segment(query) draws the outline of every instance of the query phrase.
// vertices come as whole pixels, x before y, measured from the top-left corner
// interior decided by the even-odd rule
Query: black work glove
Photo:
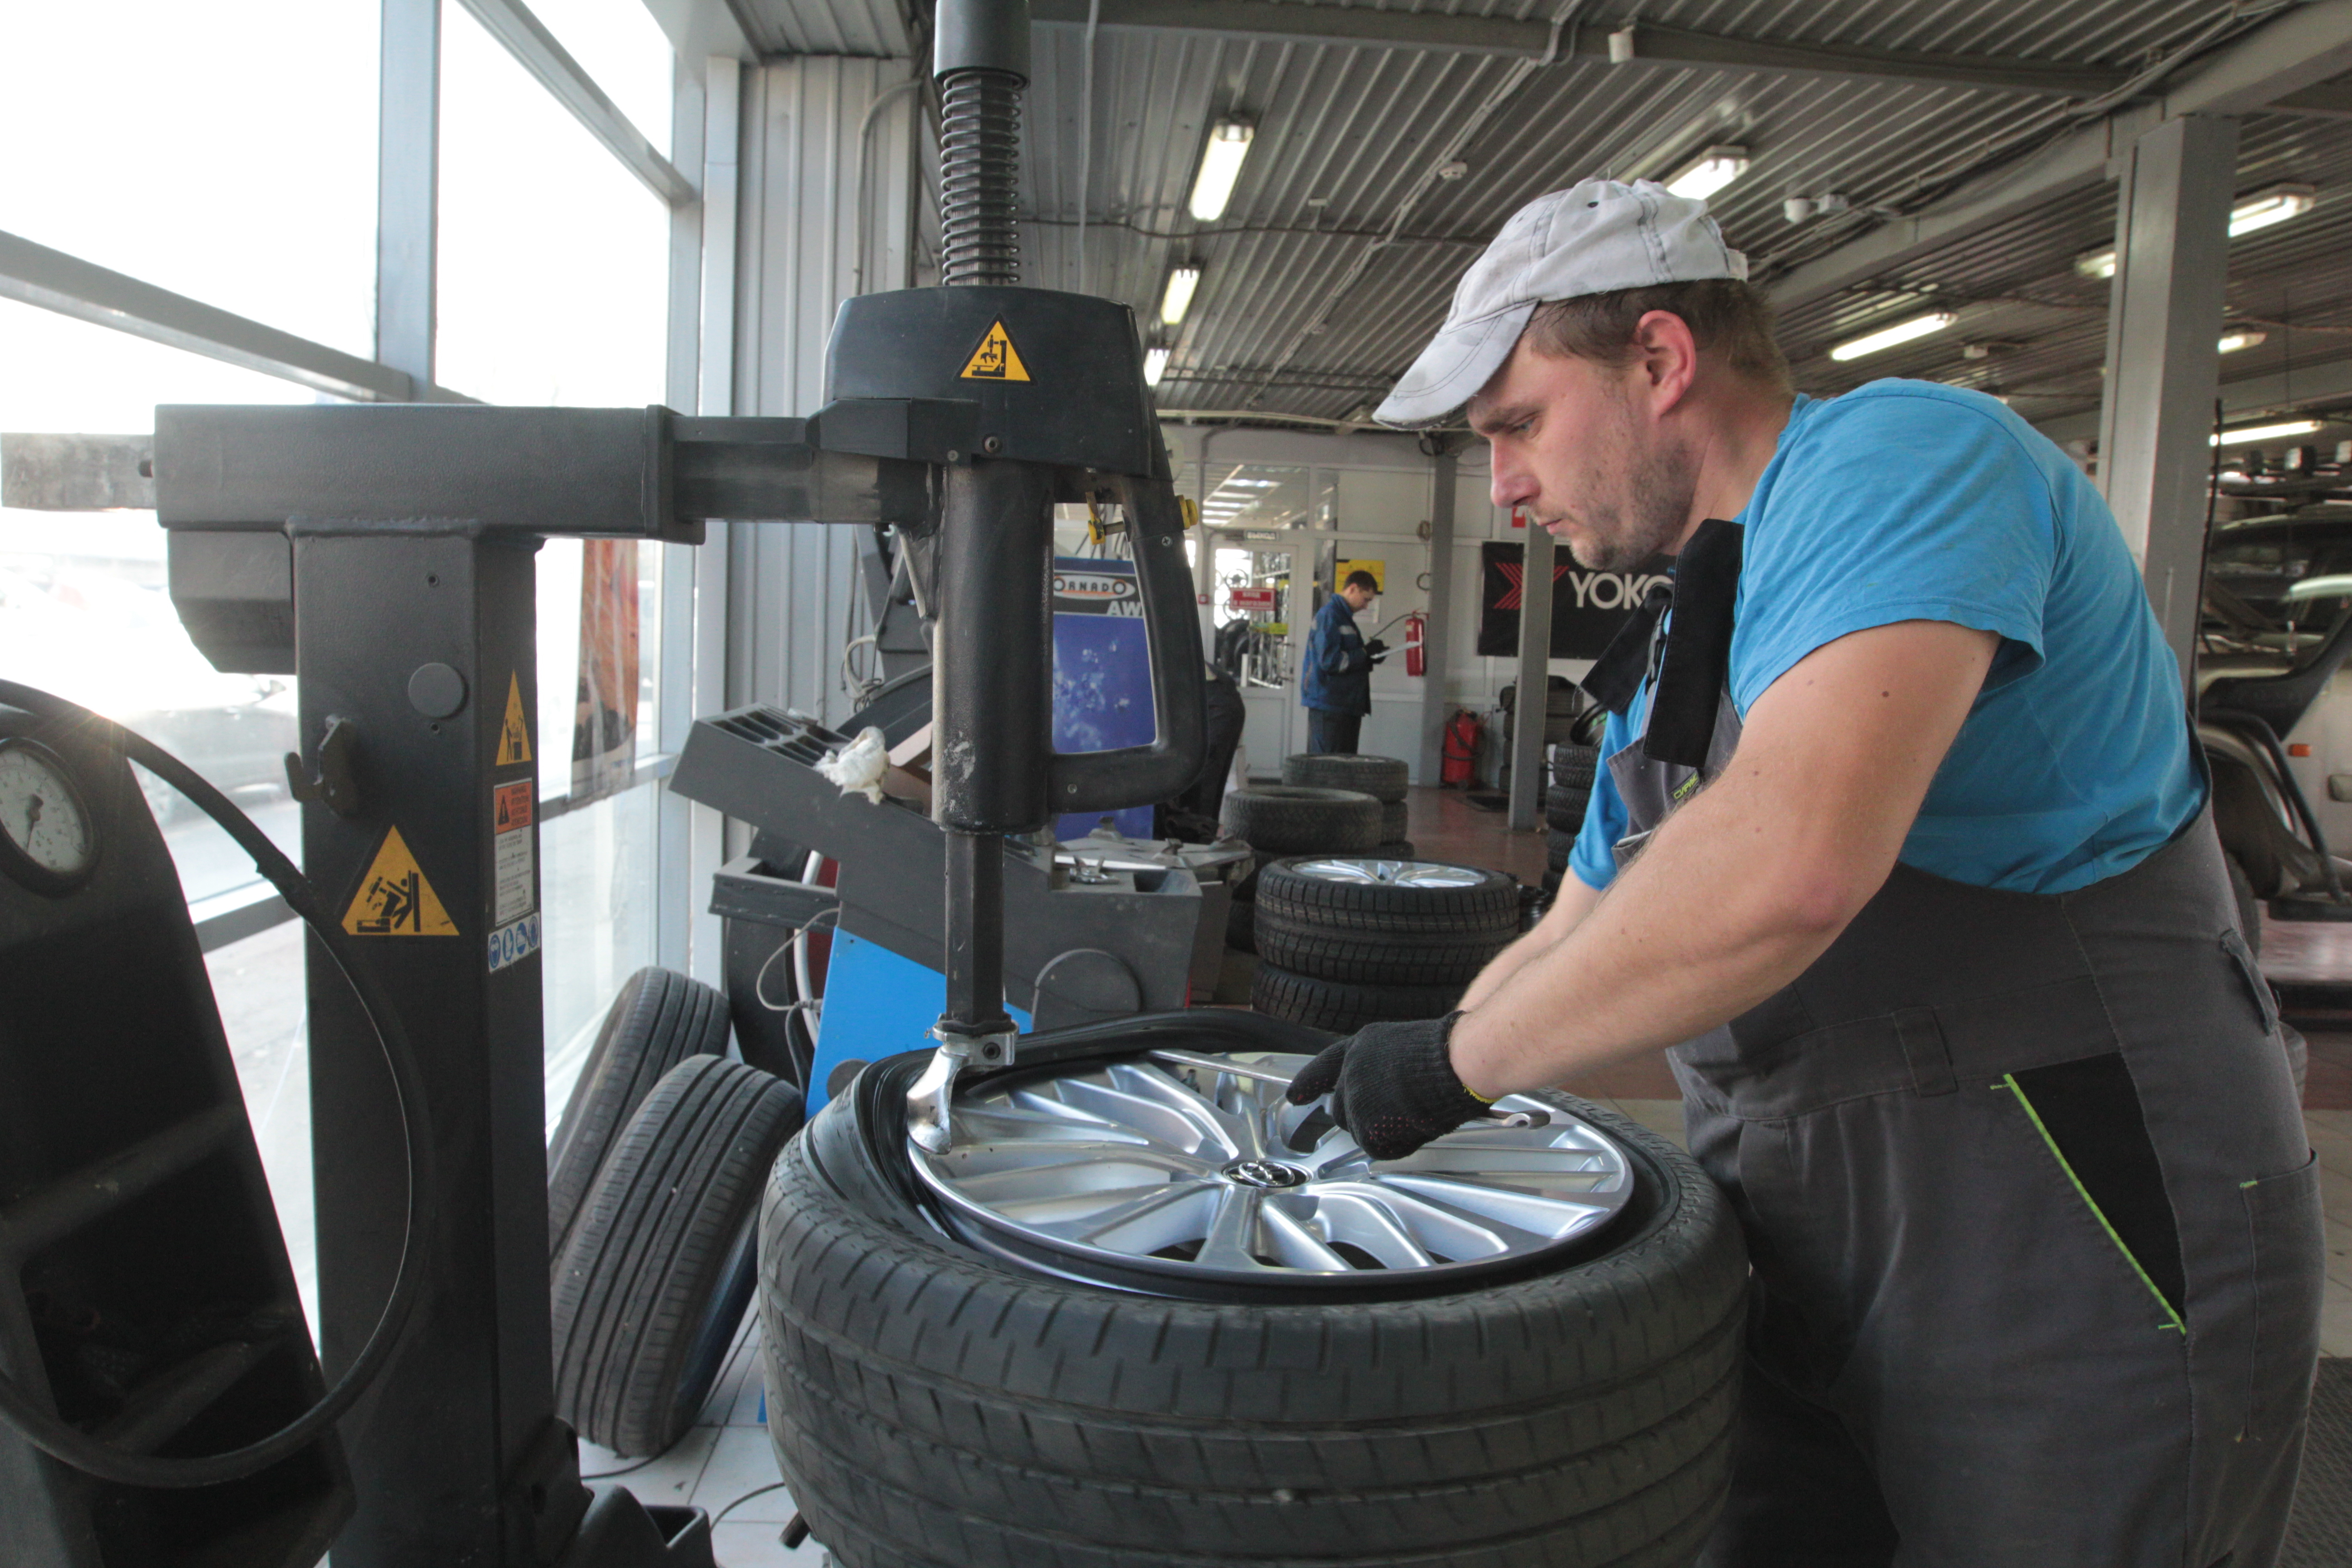
[[[1376,637],[1367,642],[1364,646],[1366,653],[1374,656],[1383,655],[1390,649],[1384,640]]]
[[[1452,1027],[1462,1015],[1458,1011],[1438,1020],[1375,1023],[1326,1047],[1291,1081],[1286,1098],[1297,1105],[1328,1093],[1330,1116],[1375,1160],[1394,1160],[1484,1114],[1491,1104],[1465,1089],[1451,1064],[1448,1042]]]

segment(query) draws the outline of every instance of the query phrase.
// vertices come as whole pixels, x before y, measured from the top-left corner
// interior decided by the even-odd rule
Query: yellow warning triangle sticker
[[[437,936],[460,934],[395,826],[391,827],[350,903],[341,924],[350,935]]]
[[[529,734],[519,683],[519,672],[510,673],[509,693],[506,704],[495,766],[507,766],[531,763],[532,757]]]
[[[1000,319],[993,323],[968,361],[959,378],[969,379],[1028,382],[1032,379]]]

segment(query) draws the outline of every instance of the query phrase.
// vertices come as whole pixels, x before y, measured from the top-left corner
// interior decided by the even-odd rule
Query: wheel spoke
[[[1264,1205],[1264,1193],[1255,1189],[1230,1185],[1219,1191],[1206,1237],[1195,1261],[1201,1268],[1230,1271],[1259,1272],[1266,1268],[1255,1253],[1258,1243],[1259,1215]]]
[[[1549,1241],[1583,1228],[1603,1206],[1591,1202],[1552,1197],[1528,1192],[1434,1176],[1379,1173],[1370,1179],[1383,1189],[1401,1187],[1423,1199],[1435,1201],[1488,1225],[1510,1227],[1524,1236]]]
[[[1356,1267],[1289,1212],[1281,1199],[1261,1205],[1261,1225],[1274,1253],[1286,1267],[1325,1272],[1349,1272]]]

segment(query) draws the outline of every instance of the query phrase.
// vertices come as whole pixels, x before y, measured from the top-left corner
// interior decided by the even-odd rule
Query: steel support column
[[[662,552],[658,655],[657,751],[674,755],[681,751],[699,706],[695,689],[696,605],[698,572],[705,557],[723,563],[724,551],[707,552],[692,545],[650,545]],[[709,811],[666,789],[656,792],[656,961],[665,967],[693,973],[692,952],[700,900],[694,870],[693,829],[696,817]],[[671,209],[665,403],[673,409],[698,411],[704,203],[698,199]],[[705,160],[705,61],[674,55],[670,154],[688,174],[703,174]],[[713,816],[709,847],[715,867],[719,829]],[[710,943],[719,941],[715,919],[702,921]],[[706,955],[706,971],[720,960],[716,952]]]
[[[1428,543],[1430,583],[1423,642],[1424,667],[1416,775],[1423,784],[1437,784],[1442,775],[1444,731],[1448,716],[1449,646],[1453,632],[1451,618],[1458,463],[1456,449],[1449,438],[1439,436],[1432,459],[1433,494]]]
[[[2223,322],[2228,216],[2234,193],[2238,125],[2231,118],[2191,117],[2166,122],[2136,142],[2127,155],[2119,195],[2099,458],[2100,485],[2137,558],[2165,636],[2188,679],[2192,669],[2200,587],[2214,403],[2220,376],[2217,341]]]
[[[379,121],[379,214],[377,230],[376,359],[407,374],[421,391],[435,382],[436,279],[437,240],[437,174],[439,0],[382,0]]]
[[[1549,631],[1551,620],[1555,539],[1546,529],[1530,525],[1525,545],[1507,825],[1512,831],[1529,831],[1541,826],[1544,794],[1543,737],[1548,710]]]
[[[702,59],[704,117],[701,133],[700,270],[698,384],[691,405],[704,416],[727,416],[734,412],[738,235],[742,65],[732,56],[715,54]],[[693,552],[692,653],[689,717],[717,711],[727,704],[730,522],[714,521],[706,524],[705,544]],[[687,873],[689,888],[705,889],[727,855],[724,821],[717,811],[697,805],[690,806]],[[723,982],[723,937],[720,920],[698,898],[692,911],[691,974],[714,985]]]

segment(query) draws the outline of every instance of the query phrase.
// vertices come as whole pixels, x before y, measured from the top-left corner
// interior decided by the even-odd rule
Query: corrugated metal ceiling
[[[1746,145],[1751,167],[1713,204],[1728,237],[1769,275],[1869,229],[1870,209],[1911,211],[1993,150],[2025,148],[2071,129],[2080,106],[2060,98],[1970,86],[1640,64],[1621,68],[1582,54],[1529,72],[1508,56],[1104,26],[1093,43],[1091,138],[1087,137],[1085,30],[1062,24],[1037,29],[1024,207],[1024,281],[1120,298],[1150,327],[1169,268],[1196,258],[1205,277],[1159,393],[1162,407],[1345,417],[1382,394],[1442,319],[1456,278],[1512,210],[1534,195],[1591,174],[1661,176],[1711,142]],[[2112,239],[2112,188],[2077,195],[1790,314],[1783,335],[1807,389],[1831,392],[1882,374],[1920,374],[2009,392],[2031,417],[2096,405],[2106,289],[2074,274],[2071,258]],[[1649,0],[1640,24],[1766,42],[1984,56],[2131,72],[2223,25],[2231,13],[2211,0],[2109,0],[2054,6],[2033,0]],[[2300,326],[2226,362],[2228,377],[2352,353],[2352,336],[2316,331],[2352,321],[2352,121],[2262,113],[2244,125],[2241,189],[2292,178],[2321,187],[2313,214],[2232,246],[2231,310]],[[856,52],[907,36],[893,0],[736,0],[767,48]],[[1231,207],[1217,224],[1195,224],[1183,207],[1208,125],[1228,113],[1254,118],[1258,135]],[[1853,366],[1826,360],[1828,344],[1933,298],[1962,301],[1958,329]],[[1396,0],[1374,9],[1548,21],[1561,14],[1554,0]],[[1453,182],[1425,176],[1475,113],[1516,72],[1526,79],[1459,153],[1467,173]],[[1847,197],[1853,215],[1788,225],[1782,199],[1830,192]],[[1569,16],[1586,30],[1619,26],[1615,6]],[[2006,345],[1968,361],[1963,342]]]

